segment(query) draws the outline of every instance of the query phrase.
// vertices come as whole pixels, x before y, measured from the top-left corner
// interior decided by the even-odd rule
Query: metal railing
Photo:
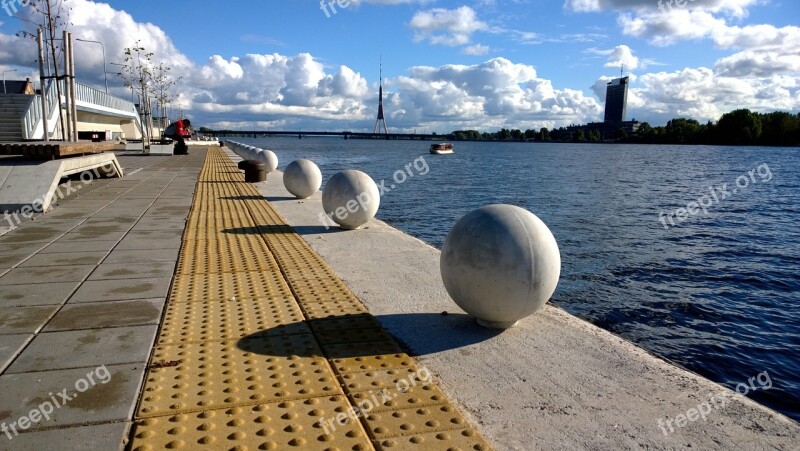
[[[43,127],[43,120],[41,96],[39,95],[32,96],[22,120],[23,139],[38,139],[38,129]],[[49,80],[46,85],[46,87],[43,91],[44,93],[48,111],[52,111],[56,108],[57,98],[57,91],[53,82]],[[41,138],[43,138],[45,133],[51,134],[55,127],[55,122],[51,121],[49,125],[51,130],[43,131]]]
[[[44,93],[47,104],[47,109],[51,114],[49,125],[50,130],[43,132],[42,105],[40,95],[32,96],[22,120],[23,140],[44,139],[44,133],[51,135],[55,131],[57,120],[57,105],[64,106],[65,100],[63,95],[66,86],[63,80],[59,82],[62,93],[62,97],[59,102],[57,91],[52,79],[47,81]],[[135,106],[132,102],[108,94],[104,92],[80,83],[76,83],[76,102],[101,107],[123,113],[135,121],[137,128],[142,129],[141,120]]]

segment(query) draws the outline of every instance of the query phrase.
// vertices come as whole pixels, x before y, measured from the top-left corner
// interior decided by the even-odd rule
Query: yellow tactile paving
[[[328,266],[261,196],[255,187],[245,183],[238,168],[220,149],[210,148],[201,171],[163,321],[149,365],[131,436],[130,449],[278,449],[367,450],[376,449],[485,450],[490,448],[430,379],[430,373],[407,355]]]

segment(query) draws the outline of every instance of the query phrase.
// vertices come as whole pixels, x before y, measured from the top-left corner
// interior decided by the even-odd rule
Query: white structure
[[[326,215],[333,221],[345,229],[356,229],[370,221],[377,212],[380,202],[380,195],[376,184],[366,173],[356,170],[346,170],[336,174],[327,182],[322,195],[322,204]]]
[[[482,207],[469,213],[459,220],[447,236],[441,252],[440,267],[442,278],[447,292],[460,308],[478,319],[479,324],[487,327],[504,329],[514,326],[519,320],[540,310],[553,294],[559,280],[561,261],[557,243],[549,229],[538,217],[526,210],[516,206],[499,204]]]
[[[82,84],[76,83],[77,130],[80,135],[97,135],[98,139],[112,140],[118,137],[132,139],[142,138],[142,123],[135,105],[131,102]],[[45,136],[41,95],[0,94],[0,141],[44,140]],[[59,137],[57,132],[59,107],[66,108],[66,101],[63,88],[61,98],[59,103],[55,83],[46,83],[45,96],[48,114],[48,137],[53,138]]]
[[[276,170],[278,166],[278,157],[274,152],[270,150],[260,149],[256,148],[254,159],[258,161],[263,162],[266,166],[266,170],[267,174],[268,174]]]
[[[322,175],[318,166],[310,160],[306,159],[300,159],[292,162],[287,166],[283,174],[283,179],[284,185],[289,192],[298,198],[304,199],[309,197],[320,189],[322,181]]]

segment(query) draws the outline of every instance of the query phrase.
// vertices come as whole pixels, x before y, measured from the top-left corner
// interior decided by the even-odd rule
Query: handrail
[[[141,130],[141,120],[135,106],[132,102],[110,95],[104,92],[80,83],[76,83],[76,101],[126,113],[134,119],[137,125]],[[51,134],[56,127],[57,120],[49,122],[50,130],[39,133],[43,126],[41,99],[40,95],[35,95],[27,105],[21,123],[23,134],[23,138],[27,140],[43,138],[45,133]],[[47,104],[47,109],[53,116],[57,116],[58,105],[64,105],[64,95],[59,101],[53,80],[48,80],[43,91]],[[65,92],[65,80],[59,81],[62,93]]]

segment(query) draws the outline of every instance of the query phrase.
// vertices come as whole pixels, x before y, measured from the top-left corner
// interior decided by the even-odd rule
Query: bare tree
[[[171,68],[162,62],[153,69],[152,86],[152,91],[157,103],[157,107],[161,118],[167,117],[167,107],[172,102],[173,98],[171,94],[171,90],[182,77],[174,78],[170,75]],[[159,136],[162,132],[161,125],[159,121]]]
[[[59,103],[62,96],[61,86],[58,80],[62,79],[59,69],[58,54],[63,52],[63,42],[55,37],[67,29],[69,22],[69,15],[72,9],[66,4],[68,0],[28,0],[27,5],[23,3],[29,10],[34,20],[19,19],[33,24],[44,31],[47,65],[50,70],[49,75],[45,78],[56,80],[56,87]],[[37,39],[38,32],[23,31],[17,32],[17,36]],[[64,119],[59,104],[59,122],[63,138],[65,128]],[[46,95],[46,84],[42,82],[42,96]]]
[[[140,107],[144,117],[143,126],[143,141],[147,141],[147,145],[149,145],[149,140],[152,135],[152,121],[151,119],[152,111],[150,103],[150,94],[152,94],[153,68],[153,52],[147,52],[145,48],[140,45],[141,40],[137,40],[135,46],[124,48],[124,58],[122,71],[118,75],[123,79],[125,87],[130,88],[139,95],[140,101]]]

